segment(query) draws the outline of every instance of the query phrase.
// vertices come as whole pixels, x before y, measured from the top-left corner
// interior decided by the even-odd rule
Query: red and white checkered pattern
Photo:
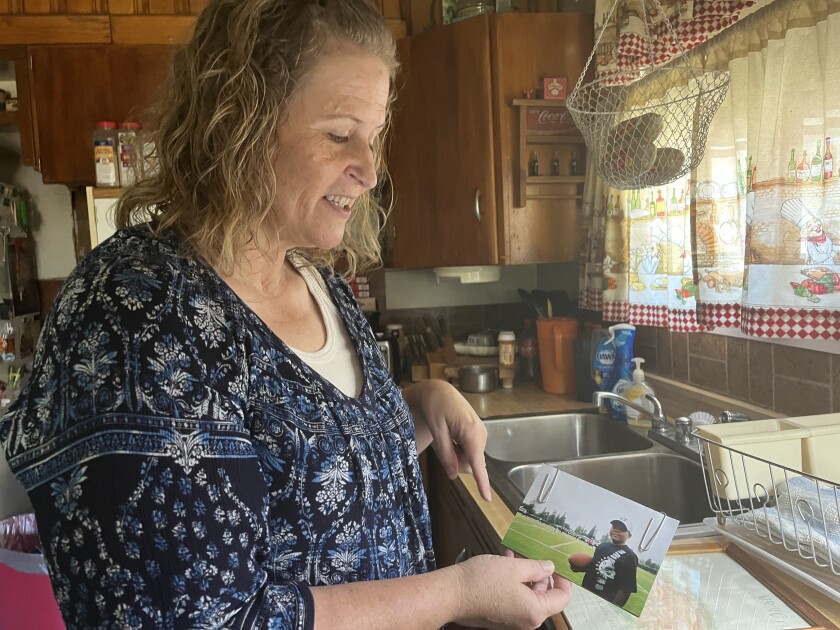
[[[628,321],[629,313],[629,304],[622,301],[605,301],[603,303],[602,314],[603,312],[603,319],[608,322],[624,322]]]
[[[709,328],[731,328],[740,327],[741,323],[741,305],[737,303],[698,303],[698,321],[703,325]]]
[[[679,17],[674,9],[667,10],[672,27],[670,30],[663,20],[654,26],[650,43],[641,32],[627,31],[620,34],[615,53],[615,65],[619,68],[642,68],[651,66],[650,56],[653,55],[655,65],[665,64],[682,51],[688,51],[738,21],[741,12],[755,4],[755,0],[698,0],[694,3],[692,15]],[[616,73],[614,69],[605,69],[598,73],[600,79],[605,79]],[[679,46],[675,43],[672,28],[679,40]]]
[[[831,310],[780,308],[743,307],[739,304],[698,304],[698,311],[670,308],[660,305],[631,304],[625,301],[602,301],[603,307],[597,307],[599,292],[593,289],[586,289],[580,293],[581,299],[586,298],[588,306],[581,306],[589,310],[602,310],[604,320],[610,322],[626,322],[637,325],[666,327],[674,332],[699,332],[720,328],[740,328],[745,334],[756,337],[840,340],[840,310]]]
[[[742,311],[741,329],[746,334],[758,337],[780,337],[784,338],[840,340],[840,310],[831,310],[783,308],[768,308],[745,306]]]
[[[587,310],[601,311],[603,307],[603,291],[598,289],[588,288],[584,288],[579,291],[579,308]]]
[[[698,320],[697,314],[694,310],[680,309],[668,309],[668,321],[667,326],[671,331],[680,332],[700,332],[710,330],[708,326]]]
[[[604,301],[603,314],[604,320],[610,322],[625,322],[636,325],[667,327],[671,330],[678,332],[697,332],[706,330],[710,328],[698,322],[696,314],[693,310],[672,308],[662,305],[633,304],[623,301]]]

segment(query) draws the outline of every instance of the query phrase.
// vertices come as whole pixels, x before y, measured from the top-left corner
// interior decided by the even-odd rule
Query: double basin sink
[[[542,465],[547,464],[679,520],[683,531],[688,526],[698,526],[703,518],[713,515],[706,496],[703,468],[699,463],[651,441],[643,434],[592,411],[534,416],[491,418],[484,420],[488,435],[485,453],[491,484],[512,511],[516,511]]]

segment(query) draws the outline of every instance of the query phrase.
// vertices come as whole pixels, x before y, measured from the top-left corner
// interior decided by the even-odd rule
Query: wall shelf
[[[546,200],[553,199],[576,200],[583,200],[583,195],[557,195],[547,194],[545,195],[528,195],[527,198],[530,199],[541,199]]]
[[[526,144],[584,144],[585,142],[582,136],[572,135],[548,135],[526,134]]]
[[[526,176],[526,184],[581,184],[585,183],[585,176],[544,176]]]
[[[516,161],[518,172],[515,182],[514,197],[516,207],[523,207],[527,205],[528,200],[582,200],[585,175],[550,175],[528,176],[528,165],[531,151],[541,153],[540,162],[542,168],[546,169],[550,165],[549,152],[544,146],[558,146],[554,153],[562,153],[561,170],[567,170],[572,152],[577,153],[577,157],[579,168],[584,168],[586,163],[586,147],[584,139],[574,124],[563,100],[539,99],[514,99],[512,103],[517,111],[519,126],[519,141],[517,147]],[[542,189],[538,192],[531,188],[535,185],[539,186],[558,185],[573,185],[577,187],[576,195],[559,194],[559,191]],[[543,147],[538,151],[533,145]]]

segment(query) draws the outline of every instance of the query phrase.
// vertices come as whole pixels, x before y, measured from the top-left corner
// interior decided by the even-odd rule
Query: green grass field
[[[571,571],[567,558],[572,554],[582,552],[591,556],[594,552],[593,548],[583,542],[533,518],[517,513],[509,530],[504,537],[503,544],[515,551],[530,558],[551,560],[555,565],[558,573],[568,578],[577,585],[581,584],[584,574]],[[638,616],[641,612],[655,577],[652,573],[640,568],[637,571],[637,592],[631,595],[624,609]]]

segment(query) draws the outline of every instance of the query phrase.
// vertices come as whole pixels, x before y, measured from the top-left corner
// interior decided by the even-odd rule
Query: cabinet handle
[[[482,219],[481,220],[480,198],[481,194],[480,193],[480,188],[477,188],[475,193],[474,202],[474,208],[476,219],[480,224]]]

